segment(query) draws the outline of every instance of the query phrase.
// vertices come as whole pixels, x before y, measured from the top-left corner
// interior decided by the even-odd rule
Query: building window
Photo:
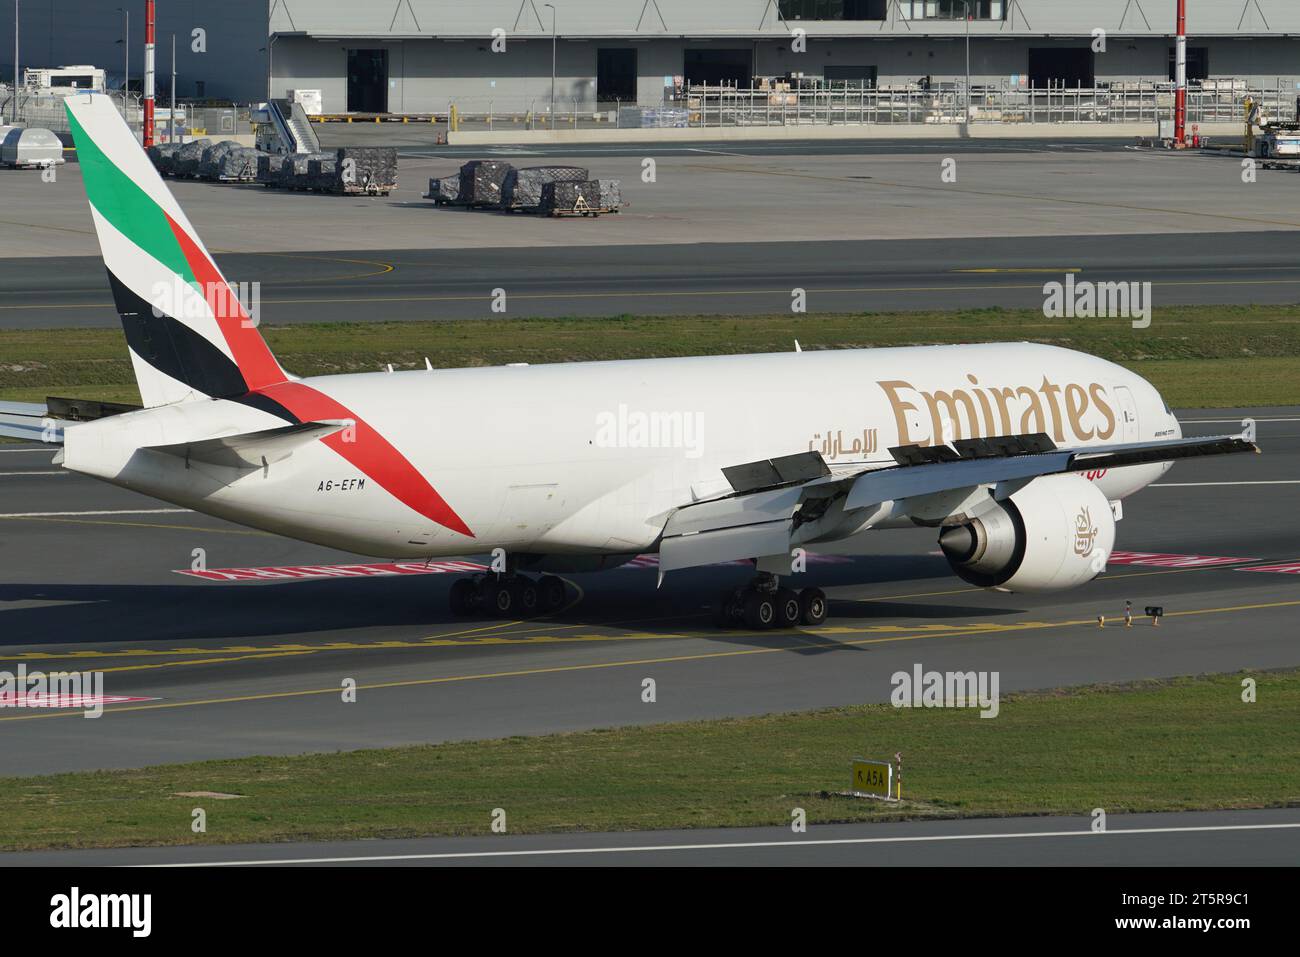
[[[962,19],[966,16],[967,8],[961,0],[899,0],[899,8],[904,19]],[[969,0],[970,18],[980,20],[1004,20],[1006,16],[1007,0]]]
[[[779,0],[780,13],[787,20],[855,21],[860,20],[885,20],[888,0]]]

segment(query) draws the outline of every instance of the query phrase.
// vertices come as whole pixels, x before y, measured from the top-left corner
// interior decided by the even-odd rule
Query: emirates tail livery
[[[66,102],[89,203],[145,408],[80,422],[54,420],[45,406],[4,404],[0,432],[64,444],[56,460],[67,469],[244,525],[355,553],[406,559],[496,552],[505,568],[453,584],[453,610],[519,614],[561,607],[565,584],[551,573],[614,567],[643,552],[658,552],[661,571],[752,559],[756,580],[722,599],[719,622],[788,627],[824,621],[827,601],[816,587],[796,591],[780,583],[800,570],[803,552],[869,553],[866,532],[884,527],[931,526],[955,574],[975,585],[1017,591],[1047,591],[1081,585],[1101,573],[1114,542],[1121,501],[1161,476],[1176,458],[1259,450],[1241,437],[1184,439],[1167,405],[1148,382],[1115,364],[1065,349],[1025,343],[830,351],[341,375],[300,379],[281,367],[108,97],[79,94]]]

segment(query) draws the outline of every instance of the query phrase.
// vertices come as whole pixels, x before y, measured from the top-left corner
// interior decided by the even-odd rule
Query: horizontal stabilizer
[[[70,420],[52,417],[46,404],[0,402],[0,436],[33,441],[54,445],[63,445],[63,428],[76,423]]]
[[[262,431],[168,445],[145,447],[149,450],[182,458],[188,463],[201,463],[219,467],[245,470],[260,469],[287,458],[299,447],[354,425],[350,420],[326,420],[298,424]]]

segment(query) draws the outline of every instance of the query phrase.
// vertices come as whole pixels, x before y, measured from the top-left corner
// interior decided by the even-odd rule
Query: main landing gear
[[[453,583],[449,596],[452,615],[459,617],[481,614],[499,618],[527,618],[540,614],[554,613],[564,606],[567,596],[566,586],[563,580],[553,575],[545,575],[536,580],[522,575],[489,573],[484,575],[460,579]]]
[[[757,630],[771,628],[792,628],[801,624],[813,626],[822,624],[827,618],[827,603],[825,595],[820,589],[806,588],[799,592],[779,585],[776,575],[760,574],[755,580],[743,587],[727,591],[722,594],[714,612],[715,624],[721,627],[746,627]]]

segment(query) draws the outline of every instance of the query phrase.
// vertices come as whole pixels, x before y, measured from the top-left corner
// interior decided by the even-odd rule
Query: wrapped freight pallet
[[[197,171],[198,177],[205,180],[218,180],[220,163],[226,154],[235,149],[239,148],[239,144],[228,140],[214,144],[203,151]]]
[[[439,205],[451,205],[458,204],[460,184],[459,175],[429,180],[429,192],[424,198],[432,200]]]
[[[511,170],[507,175],[502,186],[502,208],[536,212],[541,204],[543,186],[548,183],[565,181],[572,182],[585,182],[589,180],[589,171],[583,168],[566,166],[545,166]]]
[[[175,155],[179,148],[179,144],[171,143],[169,144],[158,144],[148,148],[147,153],[155,169],[162,175],[168,175],[174,168]]]
[[[277,185],[281,166],[284,158],[278,154],[259,152],[257,159],[256,181],[268,187],[273,187]]]
[[[482,160],[468,162],[461,168],[460,179],[459,202],[472,207],[500,207],[502,187],[507,176],[514,168],[511,164],[499,161]]]
[[[201,139],[182,145],[176,152],[174,162],[174,175],[181,177],[193,177],[197,175],[200,163],[204,152],[212,145],[209,139]]]
[[[307,182],[306,186],[311,190],[325,192],[336,192],[337,157],[324,154],[316,154],[308,161]]]
[[[540,209],[543,215],[555,216],[597,215],[601,212],[600,199],[600,184],[595,181],[581,182],[562,181],[544,184]]]
[[[255,149],[241,146],[228,151],[221,159],[218,164],[217,179],[222,182],[254,182],[257,177],[260,152]]]
[[[600,206],[603,211],[618,212],[622,209],[623,203],[620,180],[603,179],[598,181],[600,201]]]
[[[374,148],[342,147],[337,150],[334,190],[341,193],[362,193],[386,195],[397,186],[397,150],[391,147]]]
[[[312,181],[309,166],[312,161],[333,160],[332,154],[316,153],[295,153],[285,156],[280,171],[278,183],[282,188],[298,190],[309,190],[315,188]]]

